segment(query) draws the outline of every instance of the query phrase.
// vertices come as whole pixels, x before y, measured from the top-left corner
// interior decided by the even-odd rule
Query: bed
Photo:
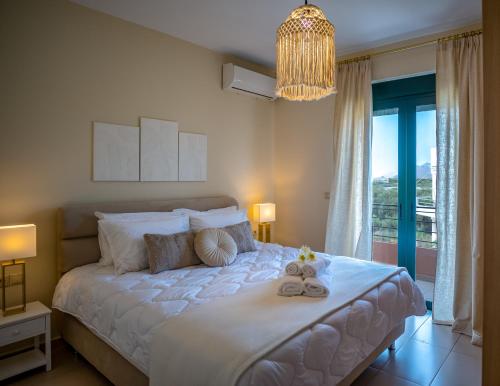
[[[144,271],[115,276],[111,267],[101,267],[96,264],[100,256],[97,238],[97,222],[94,216],[95,211],[114,212],[169,211],[180,207],[201,210],[238,205],[232,197],[221,196],[207,198],[155,201],[69,205],[59,211],[58,220],[59,247],[58,265],[61,278],[55,291],[53,307],[62,312],[62,337],[111,381],[118,385],[148,385],[152,362],[151,344],[166,321],[188,315],[219,299],[235,297],[241,292],[271,283],[280,275],[288,261],[295,258],[297,250],[275,244],[257,243],[257,251],[240,254],[235,263],[227,267],[210,268],[203,266],[189,267],[152,275]],[[292,385],[303,384],[348,385],[384,350],[404,332],[404,321],[406,317],[425,313],[425,303],[420,291],[406,271],[396,271],[333,313],[321,317],[315,324],[294,335],[254,362],[238,378],[237,385]]]

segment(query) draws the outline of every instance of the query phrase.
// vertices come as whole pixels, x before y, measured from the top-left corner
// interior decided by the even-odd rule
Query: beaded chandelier
[[[277,78],[277,95],[289,100],[300,101],[310,101],[322,98],[336,92],[335,71],[335,43],[334,38],[335,28],[327,19],[323,12],[318,6],[308,5],[306,0],[305,5],[294,9],[282,25],[278,28],[276,36]]]

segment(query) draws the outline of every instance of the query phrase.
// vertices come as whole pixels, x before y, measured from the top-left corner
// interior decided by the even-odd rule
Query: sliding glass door
[[[436,218],[435,213],[436,183],[436,122],[435,99],[435,75],[428,75],[419,77],[374,84],[373,89],[374,105],[372,149],[373,228],[373,260],[383,263],[404,266],[422,289],[430,306],[433,295],[437,248]]]

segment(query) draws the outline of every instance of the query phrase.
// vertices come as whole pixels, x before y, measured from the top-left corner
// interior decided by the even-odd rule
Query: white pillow
[[[181,213],[165,212],[147,212],[125,213],[112,213],[94,212],[95,216],[99,219],[98,224],[98,240],[101,252],[101,258],[98,263],[101,266],[113,265],[113,262],[108,240],[101,228],[100,221],[103,220],[126,221],[156,221],[169,219],[175,216],[183,215]]]
[[[109,243],[110,250],[116,274],[122,274],[128,272],[139,271],[148,268],[148,261],[143,237],[145,233],[167,235],[189,231],[189,220],[188,216],[176,216],[169,219],[161,221],[146,221],[142,222],[136,221],[120,221],[100,220],[101,229],[104,233]]]
[[[106,213],[97,211],[93,214],[100,220],[138,221],[159,220],[170,218],[175,215],[179,215],[171,211],[169,212],[143,212],[121,213]]]
[[[191,229],[196,232],[208,228],[221,228],[226,226],[238,224],[245,221],[248,221],[246,213],[246,209],[242,209],[237,211],[224,213],[214,213],[192,214],[189,215]]]
[[[108,240],[107,239],[104,231],[102,228],[101,222],[104,220],[99,220],[98,223],[98,241],[101,253],[101,257],[97,265],[104,266],[112,265],[113,263],[112,257],[110,249]]]
[[[231,207],[219,208],[212,209],[205,211],[199,211],[191,209],[185,208],[181,208],[175,209],[174,208],[173,213],[181,213],[190,215],[199,214],[208,214],[221,213],[234,212],[238,211],[236,206],[229,206]]]

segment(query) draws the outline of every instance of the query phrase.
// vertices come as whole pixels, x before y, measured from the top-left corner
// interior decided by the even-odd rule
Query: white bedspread
[[[75,317],[147,375],[149,370],[151,341],[155,332],[167,319],[218,298],[233,295],[243,289],[278,278],[287,263],[296,257],[297,250],[273,244],[258,244],[258,251],[240,255],[233,265],[221,268],[193,267],[151,275],[145,271],[115,276],[111,267],[102,267],[92,264],[74,269],[63,276],[57,286],[53,301],[54,307]],[[425,313],[425,306],[422,294],[405,271],[390,278],[351,304],[344,307],[274,350],[252,366],[239,381],[239,385],[265,384],[296,385],[306,378],[310,384],[334,384],[340,380],[371,352],[391,330],[403,321],[406,316]]]
[[[329,297],[320,299],[303,296],[285,298],[276,294],[281,281],[276,280],[245,290],[233,296],[219,299],[168,320],[158,330],[153,340],[150,373],[150,386],[203,386],[236,385],[239,378],[251,365],[284,342],[308,328],[323,318],[359,298],[387,279],[402,272],[403,268],[371,263],[346,257],[331,257],[332,263],[329,270],[324,275],[331,289]]]

